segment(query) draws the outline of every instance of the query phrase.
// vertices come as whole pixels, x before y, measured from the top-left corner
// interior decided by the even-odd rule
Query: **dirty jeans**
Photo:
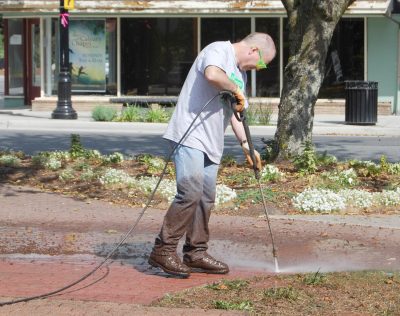
[[[158,254],[163,255],[167,255],[175,252],[180,239],[186,232],[186,240],[183,249],[183,253],[187,256],[189,260],[196,260],[202,257],[204,253],[208,248],[207,244],[209,240],[209,231],[208,224],[211,210],[214,204],[216,191],[216,180],[219,165],[209,160],[207,155],[199,150],[181,145],[179,145],[174,154],[174,162],[176,171],[177,193],[164,218],[163,224],[160,233],[156,239],[153,251]]]

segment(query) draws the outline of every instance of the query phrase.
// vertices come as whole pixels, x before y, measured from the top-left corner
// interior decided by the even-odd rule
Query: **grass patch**
[[[285,299],[283,300],[295,301],[297,300],[300,294],[298,290],[293,288],[292,286],[288,286],[286,287],[273,287],[265,290],[264,292],[264,296],[270,299],[276,300]]]
[[[326,278],[325,274],[321,274],[318,270],[316,273],[312,274],[306,274],[303,279],[303,283],[307,285],[320,285],[324,283],[325,283]]]
[[[171,295],[166,298],[152,304],[153,306],[187,308],[235,310],[249,311],[251,315],[339,315],[400,315],[400,274],[396,272],[372,271],[329,273],[318,273],[272,276],[260,276],[245,280],[222,281],[203,287],[194,288]],[[227,286],[223,290],[219,289],[223,285]]]
[[[218,309],[229,310],[241,310],[248,311],[252,310],[252,304],[250,301],[234,302],[221,300],[217,300],[213,302],[213,304],[214,308]]]

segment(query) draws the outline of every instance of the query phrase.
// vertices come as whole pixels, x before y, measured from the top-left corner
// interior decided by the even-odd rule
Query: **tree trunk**
[[[353,0],[282,0],[288,15],[289,49],[289,56],[288,63],[284,71],[284,84],[279,109],[277,128],[275,139],[277,143],[278,159],[285,160],[302,152],[302,144],[312,140],[312,133],[314,113],[314,108],[324,76],[326,56],[333,32],[340,18]]]

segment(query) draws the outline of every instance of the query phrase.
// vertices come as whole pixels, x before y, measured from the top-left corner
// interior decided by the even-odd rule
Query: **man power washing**
[[[183,277],[189,277],[191,271],[218,274],[227,274],[230,268],[224,263],[215,259],[207,253],[209,237],[209,230],[208,226],[211,210],[214,205],[218,167],[223,153],[225,130],[230,120],[234,132],[241,145],[247,160],[252,163],[243,126],[233,115],[232,109],[222,97],[217,97],[206,107],[176,150],[173,156],[176,172],[177,193],[164,218],[163,224],[148,261],[150,265],[161,268],[166,273]],[[274,42],[267,33],[252,33],[240,41],[233,44],[228,41],[214,42],[204,48],[197,57],[189,72],[181,91],[176,108],[163,137],[174,143],[178,143],[206,102],[223,90],[231,91],[236,100],[236,111],[240,112],[248,106],[245,94],[247,77],[245,72],[253,69],[260,70],[266,68],[276,54]],[[185,233],[186,238],[183,248],[183,263],[177,255],[177,244]],[[255,152],[257,167],[261,171],[261,161],[259,153]]]

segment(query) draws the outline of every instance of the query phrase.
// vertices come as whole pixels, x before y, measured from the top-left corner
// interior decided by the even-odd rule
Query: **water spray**
[[[278,261],[277,251],[275,245],[274,235],[273,235],[266,203],[265,197],[262,188],[260,178],[260,171],[257,167],[255,152],[254,146],[252,142],[249,126],[247,122],[245,113],[247,113],[245,109],[239,114],[235,110],[236,101],[232,94],[227,92],[228,97],[235,116],[238,121],[242,122],[244,129],[247,141],[249,148],[250,156],[252,161],[252,165],[258,185],[261,197],[262,197],[263,207],[267,222],[272,246],[272,253],[274,260],[275,270],[276,274],[280,272]]]

